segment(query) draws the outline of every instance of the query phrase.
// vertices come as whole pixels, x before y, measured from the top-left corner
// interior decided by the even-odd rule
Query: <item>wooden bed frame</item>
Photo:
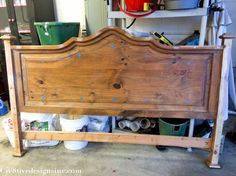
[[[181,46],[169,47],[162,45],[150,38],[136,38],[118,28],[105,28],[95,35],[84,38],[73,38],[58,46],[23,46],[11,45],[12,36],[4,36],[0,38],[4,40],[12,114],[14,122],[15,145],[14,156],[22,156],[25,152],[22,145],[22,139],[35,140],[75,140],[97,142],[105,142],[139,144],[174,146],[210,149],[210,158],[207,165],[212,168],[219,168],[219,154],[223,124],[224,103],[227,96],[225,89],[227,82],[229,60],[227,56],[230,51],[233,36],[223,36],[224,47],[193,47]],[[29,131],[21,132],[20,112],[71,114],[104,115],[114,116],[157,117],[215,119],[214,135],[211,139],[192,137],[182,137],[121,133],[105,133],[83,132],[79,133],[65,132],[41,132]]]

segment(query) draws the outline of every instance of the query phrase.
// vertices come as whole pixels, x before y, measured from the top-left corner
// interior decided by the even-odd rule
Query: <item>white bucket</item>
[[[84,127],[87,127],[89,120],[88,116],[81,116],[81,118],[75,120],[65,119],[66,115],[60,115],[60,122],[62,129],[62,131],[69,132],[75,132],[80,130]],[[64,141],[64,147],[70,150],[79,150],[87,146],[88,142],[72,141]]]

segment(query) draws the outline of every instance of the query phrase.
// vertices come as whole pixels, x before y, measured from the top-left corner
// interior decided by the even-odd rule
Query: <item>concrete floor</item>
[[[209,153],[205,151],[194,149],[192,153],[187,152],[186,149],[176,148],[168,148],[168,150],[164,152],[157,151],[154,146],[138,145],[116,144],[91,143],[84,149],[80,151],[70,151],[64,148],[63,143],[53,148],[31,148],[25,156],[20,158],[13,157],[11,154],[11,146],[7,141],[1,125],[0,126],[0,176],[9,175],[24,175],[22,176],[31,175],[73,175],[90,176],[94,175],[99,176],[136,176],[140,175],[155,176],[200,176],[220,176],[224,175],[229,176],[236,176],[236,145],[232,144],[230,141],[226,140],[224,152],[221,158],[222,169],[210,169],[204,164],[204,160],[208,157]],[[71,172],[76,171],[82,174],[71,174]],[[64,168],[67,173],[60,174]],[[47,172],[51,172],[51,174],[46,174]],[[57,170],[58,174],[54,174]]]

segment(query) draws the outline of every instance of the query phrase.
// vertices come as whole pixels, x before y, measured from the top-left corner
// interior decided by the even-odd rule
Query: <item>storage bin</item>
[[[54,22],[35,22],[34,24],[36,27],[39,38],[41,45],[55,45],[63,43],[72,37],[78,37],[80,27],[80,23],[72,23]]]
[[[87,131],[87,127],[89,123],[89,119],[88,116],[82,116],[80,117],[82,118],[73,120],[69,119],[65,119],[67,118],[67,115],[63,114],[65,115],[60,115],[60,122],[62,129],[62,131],[69,132],[85,132]],[[85,148],[87,146],[88,142],[84,141],[64,141],[64,147],[70,150],[79,150]]]
[[[165,118],[160,118],[159,121],[159,127],[160,135],[164,135],[179,136],[184,136],[186,132],[186,130],[189,124],[190,120],[182,119]]]

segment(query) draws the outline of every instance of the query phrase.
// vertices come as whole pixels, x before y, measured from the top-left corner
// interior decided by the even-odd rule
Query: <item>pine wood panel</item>
[[[180,47],[165,47],[150,39],[135,39],[117,28],[102,31],[101,33],[86,39],[72,39],[66,43],[57,47],[45,46],[40,47],[30,46],[13,46],[13,55],[15,59],[15,71],[18,76],[17,83],[20,109],[26,111],[49,112],[51,107],[57,109],[58,113],[70,112],[75,113],[81,113],[85,112],[91,114],[98,111],[108,113],[102,115],[123,115],[125,114],[142,116],[145,114],[154,117],[162,114],[169,115],[176,117],[190,113],[199,118],[215,118],[217,106],[217,95],[219,88],[222,48]]]

